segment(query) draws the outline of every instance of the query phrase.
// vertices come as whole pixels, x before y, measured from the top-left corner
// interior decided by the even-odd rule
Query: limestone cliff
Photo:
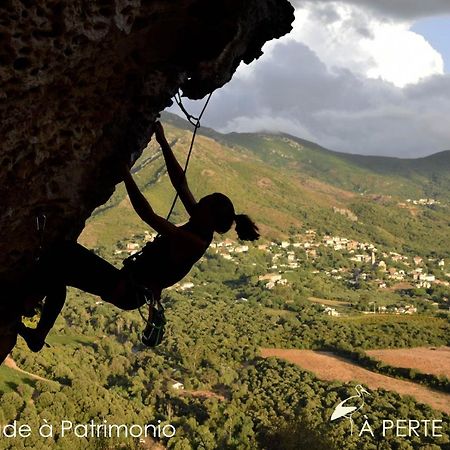
[[[61,239],[76,239],[93,209],[108,200],[119,180],[119,162],[132,153],[141,151],[147,144],[150,126],[160,112],[171,103],[171,97],[180,88],[188,98],[199,99],[228,82],[241,61],[249,63],[260,55],[263,43],[290,31],[294,10],[287,0],[19,0],[5,0],[0,6],[0,279],[18,279],[31,264],[38,245],[34,219],[40,211],[47,215],[46,243]],[[8,302],[3,296],[0,303]]]
[[[241,60],[248,63],[261,54],[261,46],[268,40],[289,32],[293,10],[285,0],[187,0],[183,1],[141,0],[43,1],[13,0],[0,7],[0,134],[1,138],[0,171],[0,272],[10,271],[31,258],[37,244],[34,221],[37,211],[45,210],[48,218],[46,239],[76,238],[93,209],[108,199],[118,181],[118,162],[125,154],[142,150],[148,142],[149,127],[179,87],[190,98],[199,98],[228,82]]]

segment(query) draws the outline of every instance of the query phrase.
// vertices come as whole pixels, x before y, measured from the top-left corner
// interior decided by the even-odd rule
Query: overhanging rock
[[[241,61],[249,63],[260,55],[263,43],[290,31],[294,10],[287,0],[94,0],[90,1],[78,0],[7,0],[0,5],[0,128],[1,144],[0,163],[0,278],[18,276],[31,262],[38,245],[35,218],[39,211],[45,211],[47,218],[46,238],[48,243],[60,239],[76,239],[93,210],[109,198],[119,180],[119,162],[132,152],[140,152],[147,144],[150,125],[161,111],[171,103],[170,99],[179,87],[189,98],[198,99],[227,83]]]

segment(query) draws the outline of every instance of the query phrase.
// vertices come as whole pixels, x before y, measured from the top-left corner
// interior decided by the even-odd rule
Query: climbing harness
[[[166,320],[165,318],[164,309],[160,301],[153,304],[147,302],[149,309],[149,315],[147,319],[147,324],[145,329],[141,338],[141,342],[145,345],[149,347],[154,347],[160,344],[164,336]]]

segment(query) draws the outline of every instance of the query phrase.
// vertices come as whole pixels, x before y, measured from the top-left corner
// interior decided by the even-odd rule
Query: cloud
[[[343,0],[349,4],[359,6],[384,16],[402,20],[413,20],[425,17],[450,14],[450,2],[447,0]],[[292,4],[296,7],[302,8],[306,4],[311,2],[307,0],[290,0]],[[335,4],[336,0],[314,0],[314,3],[329,4]]]
[[[354,153],[411,157],[423,156],[448,148],[450,141],[450,128],[446,125],[450,112],[450,76],[434,76],[420,83],[402,89],[382,80],[369,79],[345,69],[331,71],[312,50],[302,43],[290,40],[276,45],[271,56],[260,61],[257,69],[243,77],[235,78],[224,88],[215,93],[202,123],[224,132],[237,131],[280,131],[311,140],[331,149]]]
[[[343,67],[372,78],[380,77],[401,87],[409,83],[414,83],[427,76],[444,73],[444,64],[442,56],[420,35],[411,31],[412,22],[404,21],[387,21],[372,14],[364,8],[347,4],[343,2],[321,3],[306,2],[303,8],[296,10],[296,19],[291,38],[304,43],[318,54],[319,58],[330,68],[334,66]]]
[[[408,0],[408,10],[401,19],[395,18],[397,6],[405,4],[404,0],[381,1],[376,14],[363,6],[372,2],[349,0],[345,2],[319,0],[296,2],[304,6],[297,10],[293,33],[281,40],[272,42],[264,47],[265,55],[251,65],[240,67],[232,81],[214,94],[203,123],[221,131],[281,131],[314,141],[333,150],[355,153],[409,157],[423,156],[450,148],[450,128],[446,124],[450,113],[450,75],[444,75],[442,58],[423,37],[410,31],[410,18],[421,13],[421,2]],[[426,1],[427,5],[442,13],[448,5],[442,2]],[[200,107],[194,103],[189,105],[195,112]],[[381,17],[382,12],[391,16],[388,20]]]

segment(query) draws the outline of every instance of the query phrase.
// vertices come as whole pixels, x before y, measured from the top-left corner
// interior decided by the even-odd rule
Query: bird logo
[[[364,395],[371,395],[362,385],[357,384],[354,389],[356,390],[357,394],[346,399],[339,403],[335,408],[331,416],[330,421],[333,421],[338,419],[344,417],[350,420],[351,426],[351,436],[353,433],[353,422],[352,415],[357,411],[361,409],[365,404]]]

